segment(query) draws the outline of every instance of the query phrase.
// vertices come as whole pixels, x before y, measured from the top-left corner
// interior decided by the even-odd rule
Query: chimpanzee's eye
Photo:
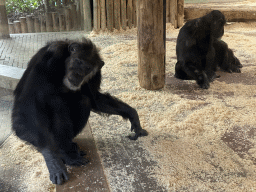
[[[71,43],[73,44],[69,45],[69,51],[71,52],[75,52],[79,50],[79,44],[77,43]]]

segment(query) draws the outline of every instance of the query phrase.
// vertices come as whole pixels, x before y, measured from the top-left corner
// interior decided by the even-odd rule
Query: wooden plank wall
[[[101,29],[103,30],[107,28],[108,30],[112,31],[116,29],[120,30],[121,28],[125,30],[127,28],[137,27],[137,1],[139,0],[94,0],[93,2],[94,11],[93,9],[94,15],[94,20],[93,22],[94,26],[94,30],[98,30]]]
[[[175,28],[178,28],[183,26],[184,18],[184,0],[165,0],[167,1],[166,3],[167,9],[166,7],[167,12],[166,14],[167,20],[166,18],[168,24],[168,21],[173,24]]]
[[[138,9],[137,5],[139,0],[93,0],[94,6],[94,17],[93,26],[94,30],[98,30],[102,29],[103,30],[107,28],[108,30],[112,31],[116,29],[120,30],[121,28],[125,30],[128,28],[137,27],[137,15]],[[166,21],[167,23],[171,22],[176,28],[183,26],[184,14],[184,0],[166,0]]]
[[[93,0],[93,17],[91,19],[90,0],[77,0],[78,4],[75,4],[64,7],[62,11],[58,13],[46,13],[38,18],[28,15],[24,19],[22,18],[18,21],[13,22],[9,22],[9,29],[10,33],[28,33],[40,32],[65,31],[84,30],[88,31],[92,30],[92,25],[94,30],[103,30],[107,29],[112,32],[115,29],[120,30],[121,28],[124,30],[134,27],[137,27],[138,0]],[[184,0],[166,0],[166,21],[167,23],[171,22],[175,28],[181,27],[183,25],[184,15]]]

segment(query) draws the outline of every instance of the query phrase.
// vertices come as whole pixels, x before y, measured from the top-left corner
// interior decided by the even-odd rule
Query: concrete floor
[[[13,91],[8,89],[2,88],[0,88],[0,146],[1,146],[11,133],[11,128],[10,130],[11,124],[11,112],[13,101],[12,92]]]

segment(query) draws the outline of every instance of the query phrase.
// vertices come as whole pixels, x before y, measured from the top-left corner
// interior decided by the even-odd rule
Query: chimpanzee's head
[[[104,64],[99,55],[98,51],[93,43],[89,40],[84,38],[81,42],[71,42],[68,47],[68,48],[70,55],[66,60],[66,73],[63,80],[65,86],[71,90],[75,91],[80,90],[82,85],[87,82],[99,71],[100,71]]]
[[[224,25],[226,24],[226,20],[224,15],[219,11],[218,10],[214,10],[208,14],[209,18],[209,20],[211,27],[210,26],[211,30],[211,33],[214,38],[220,39],[224,34]]]

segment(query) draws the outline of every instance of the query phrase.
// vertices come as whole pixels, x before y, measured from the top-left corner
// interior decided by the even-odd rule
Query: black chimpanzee
[[[213,43],[213,46],[215,50],[215,65],[216,65],[221,69],[226,72],[233,73],[231,72],[241,73],[241,72],[240,68],[244,67],[242,65],[236,56],[234,56],[234,54],[232,50],[228,48],[228,45],[223,40],[215,39]]]
[[[147,135],[147,131],[141,128],[139,118],[135,109],[107,93],[99,93],[101,81],[101,69],[104,64],[94,44],[88,38],[81,41],[54,41],[49,43],[38,51],[31,59],[25,72],[14,92],[14,105],[12,115],[12,127],[18,137],[34,145],[43,155],[50,174],[50,180],[55,184],[61,184],[69,178],[64,164],[71,165],[84,165],[88,161],[83,157],[84,153],[78,149],[77,144],[71,141],[83,128],[87,122],[91,111],[110,114],[120,115],[125,119],[129,119],[131,123],[131,131],[135,131],[135,135],[128,137],[135,141],[138,137]]]
[[[192,80],[196,80],[197,84],[202,88],[207,89],[209,88],[209,83],[214,80],[216,76],[215,72],[217,67],[214,61],[215,59],[215,50],[213,46],[214,39],[219,39],[223,36],[224,32],[224,26],[226,22],[224,15],[218,10],[215,10],[200,18],[195,19],[187,22],[180,30],[177,40],[176,50],[177,58],[177,63],[175,69],[175,77],[182,79]]]

